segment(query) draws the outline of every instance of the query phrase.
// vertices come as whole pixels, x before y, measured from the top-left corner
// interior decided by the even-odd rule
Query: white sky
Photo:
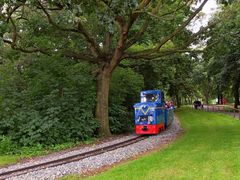
[[[200,13],[199,12],[200,17],[193,19],[189,26],[188,27],[191,31],[196,32],[200,29],[201,26],[206,26],[214,13],[215,13],[219,10],[219,6],[217,5],[216,0],[208,0],[208,1],[205,5]],[[202,3],[198,3],[195,8],[201,4]]]

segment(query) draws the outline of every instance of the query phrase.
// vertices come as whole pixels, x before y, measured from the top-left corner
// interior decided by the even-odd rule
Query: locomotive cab
[[[157,134],[162,130],[164,130],[170,123],[169,115],[172,113],[165,107],[164,97],[164,93],[162,91],[158,90],[149,90],[147,91],[142,91],[141,94],[141,102],[134,105],[135,113],[135,126],[136,134]]]

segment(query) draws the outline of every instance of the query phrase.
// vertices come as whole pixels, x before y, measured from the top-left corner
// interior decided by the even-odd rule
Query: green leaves
[[[110,96],[109,103],[110,101],[109,113],[110,129],[112,133],[118,133],[127,132],[132,128],[133,124],[133,104],[139,101],[139,93],[143,88],[144,83],[142,75],[138,74],[134,70],[130,68],[125,67],[127,68],[118,67],[113,74],[112,79],[110,85]],[[129,62],[125,62],[126,65]]]
[[[214,18],[218,19],[218,18],[222,20],[211,32],[209,36],[212,37],[208,41],[208,45],[206,49],[206,52],[204,56],[209,62],[208,69],[209,75],[211,75],[214,80],[215,84],[215,88],[216,93],[225,94],[223,95],[231,100],[233,95],[235,96],[235,100],[239,100],[239,91],[240,67],[238,62],[240,53],[239,49],[240,45],[239,41],[240,39],[239,33],[240,25],[240,6],[238,1],[230,5],[225,7],[223,11]],[[234,85],[238,84],[238,86]]]
[[[39,143],[45,145],[57,144],[67,142],[73,142],[87,139],[93,136],[98,126],[96,121],[93,115],[95,103],[95,88],[94,79],[91,75],[91,66],[84,64],[76,64],[66,59],[59,57],[43,57],[31,56],[31,61],[29,62],[25,59],[19,62],[9,63],[0,66],[0,73],[1,77],[0,82],[0,133],[12,138],[17,144],[27,146]],[[20,73],[16,67],[17,63],[21,64],[22,69]]]
[[[139,94],[139,93],[143,87],[144,82],[143,81],[143,77],[139,74],[135,72],[130,68],[122,68],[120,67],[116,69],[116,70],[113,74],[113,75],[110,86],[110,92],[111,96],[110,98],[110,102],[119,104],[123,104],[124,103],[127,96],[131,95],[135,96],[133,95]]]
[[[15,149],[15,145],[10,138],[9,138],[5,136],[0,136],[0,153],[1,155],[6,154],[11,154],[11,152]]]

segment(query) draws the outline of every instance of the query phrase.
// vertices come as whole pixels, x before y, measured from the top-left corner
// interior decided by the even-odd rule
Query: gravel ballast
[[[174,140],[182,130],[179,122],[176,117],[171,126],[166,130],[160,133],[159,135],[151,136],[148,138],[131,145],[108,152],[92,157],[91,157],[78,161],[62,165],[45,169],[40,170],[17,176],[8,178],[14,180],[43,180],[47,179],[52,180],[68,174],[80,174],[91,171],[99,169],[103,167],[110,166],[114,164],[119,162],[141,154],[150,150],[158,147],[162,145],[167,144]],[[38,160],[30,161],[26,163],[13,165],[6,168],[1,168],[0,173],[18,168],[49,161],[52,160],[69,156],[96,149],[127,140],[132,138],[137,135],[130,135],[116,139],[97,145],[93,145],[89,147],[85,147],[81,149],[71,151],[64,154],[55,154],[40,158]]]

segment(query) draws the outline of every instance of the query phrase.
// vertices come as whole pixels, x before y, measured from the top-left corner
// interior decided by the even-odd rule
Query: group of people
[[[174,104],[173,101],[166,101],[165,106],[165,108],[174,108]]]

